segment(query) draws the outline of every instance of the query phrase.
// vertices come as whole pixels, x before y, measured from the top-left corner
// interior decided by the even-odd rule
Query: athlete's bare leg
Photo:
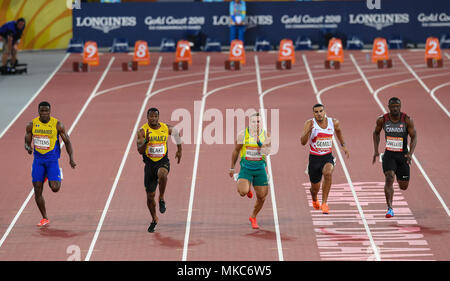
[[[156,211],[155,192],[147,192],[147,205],[149,210],[152,217],[152,221],[154,222],[158,222],[158,218],[156,212]]]
[[[254,187],[256,194],[256,199],[257,199],[251,216],[252,218],[256,218],[257,214],[259,213],[263,206],[268,193],[268,186],[254,186]]]
[[[61,182],[59,181],[49,181],[49,186],[54,193],[55,191],[55,193],[59,191],[61,186]]]
[[[397,180],[398,184],[399,184],[399,188],[402,190],[407,190],[407,189],[409,185],[409,181],[407,181]]]
[[[37,205],[41,214],[44,219],[48,219],[46,211],[45,202],[43,195],[42,197],[43,189],[43,183],[41,182],[33,182],[34,191],[35,199]]]
[[[388,208],[392,208],[392,206],[394,191],[393,185],[394,183],[395,175],[394,171],[390,170],[385,172],[385,184],[384,189],[385,193],[386,201]]]
[[[329,163],[326,163],[322,171],[323,176],[322,189],[322,204],[325,203],[327,203],[328,198],[331,187],[332,181],[332,175],[334,168],[333,164]]]
[[[250,190],[250,182],[246,179],[242,179],[242,178],[238,180],[237,185],[237,190],[240,195],[242,197],[247,195]]]
[[[318,199],[318,194],[320,190],[321,182],[320,180],[318,183],[311,183],[311,187],[310,190],[312,198],[313,201],[317,201]]]
[[[164,196],[167,183],[168,179],[168,170],[165,168],[159,168],[157,173],[159,186],[159,200],[165,201],[164,200]]]

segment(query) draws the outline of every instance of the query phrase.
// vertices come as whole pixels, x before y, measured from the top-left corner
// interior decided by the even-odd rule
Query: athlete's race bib
[[[48,136],[42,135],[37,135],[33,136],[33,142],[36,149],[45,150],[49,150],[50,146],[50,140]]]
[[[165,154],[165,148],[164,144],[163,144],[157,143],[159,144],[150,144],[148,147],[148,153],[149,157],[156,158],[160,158],[164,156]]]
[[[262,160],[261,150],[255,147],[248,147],[247,146],[246,151],[245,159],[251,161],[258,161]]]
[[[386,143],[386,150],[397,152],[402,152],[403,150],[403,138],[399,137],[393,137],[387,136]]]
[[[316,149],[319,151],[327,151],[331,149],[332,147],[332,137],[327,137],[329,138],[317,138],[316,143]]]

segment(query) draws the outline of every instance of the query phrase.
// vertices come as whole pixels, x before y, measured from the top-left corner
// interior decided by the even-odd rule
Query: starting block
[[[88,72],[90,66],[98,66],[99,64],[99,56],[97,43],[93,41],[89,41],[85,43],[85,44],[83,52],[83,58],[82,62],[73,62],[72,67],[74,72]]]
[[[81,62],[73,62],[72,66],[73,70],[73,72],[88,72],[89,69],[89,65],[87,63]]]
[[[388,68],[392,68],[393,64],[392,63],[392,59],[387,59],[389,60],[378,60],[377,62],[377,66],[379,69],[383,69],[384,67]]]
[[[140,41],[136,41],[134,51],[133,59],[132,61],[127,63],[127,62],[122,63],[122,71],[126,72],[127,71],[137,71],[138,69],[138,65],[146,65],[150,64],[150,59],[148,45],[146,41],[138,40]]]
[[[192,57],[191,53],[190,42],[186,40],[181,40],[177,42],[175,63],[174,61],[173,64],[173,69],[174,71],[183,70],[188,70],[189,66],[189,64],[192,64]]]
[[[138,62],[136,61],[132,61],[127,63],[125,62],[123,62],[122,65],[122,71],[126,72],[131,70],[132,71],[137,71],[138,69]]]
[[[429,37],[426,42],[425,57],[426,63],[428,68],[439,67],[437,68],[442,68],[443,66],[443,61],[440,48],[439,39],[435,37]]]
[[[327,59],[326,59],[324,64],[326,69],[328,69],[333,68],[337,70],[341,68],[341,63],[343,63],[344,59],[343,48],[341,39],[335,38],[331,38],[329,42],[328,48]]]
[[[189,66],[188,61],[177,61],[179,62],[174,62],[173,65],[173,70],[177,71],[180,70],[188,70]]]
[[[390,68],[392,68],[393,64],[392,63],[392,59],[389,57],[388,46],[386,39],[382,38],[375,38],[373,45],[372,57],[372,61],[373,63],[377,63],[377,68],[381,69],[385,67]]]
[[[240,40],[236,39],[231,42],[230,49],[229,59],[225,61],[225,69],[228,70],[240,70],[241,68],[241,64],[245,64],[245,51],[243,42]]]
[[[324,64],[325,64],[325,68],[328,69],[329,69],[333,68],[337,70],[340,69],[340,61],[330,60],[326,60]]]
[[[226,60],[225,63],[225,69],[228,70],[240,70],[240,61]]]
[[[288,39],[282,39],[280,43],[279,48],[279,52],[278,59],[276,63],[276,69],[280,70],[287,69],[291,69],[293,64],[295,63],[295,49],[292,40]]]
[[[8,60],[5,68],[3,68],[0,70],[0,74],[3,75],[13,75],[27,73],[27,64],[19,64],[17,59],[16,62],[13,66],[10,61],[11,60]]]

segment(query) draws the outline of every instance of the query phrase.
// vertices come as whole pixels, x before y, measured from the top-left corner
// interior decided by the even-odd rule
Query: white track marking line
[[[273,179],[272,173],[271,160],[270,155],[267,155],[266,158],[267,165],[269,176],[270,174],[269,181],[271,198],[272,204],[274,223],[276,235],[279,262],[284,260],[282,244],[278,216]],[[261,78],[259,70],[259,64],[258,57],[259,56],[255,55],[255,65],[257,81],[259,101],[260,105],[260,112],[264,130],[267,132],[267,120],[266,120],[262,89]]]
[[[73,130],[75,127],[78,121],[83,114],[87,106],[91,101],[96,92],[103,81],[113,62],[115,58],[113,57],[112,57],[107,67],[104,71],[96,86],[85,103],[82,109],[81,109],[72,125],[67,134],[70,135]],[[34,188],[32,188],[29,194],[23,203],[21,207],[13,219],[0,241],[0,247],[1,247],[6,239],[19,218],[25,208],[31,199],[34,193]],[[64,142],[61,142],[60,148],[64,147]]]
[[[98,238],[105,218],[107,213],[118,183],[127,159],[130,149],[135,137],[135,135],[138,129],[141,118],[144,113],[149,99],[153,96],[151,93],[162,61],[162,57],[160,56],[156,67],[154,71],[153,76],[150,83],[143,103],[142,103],[140,111],[138,115],[128,143],[127,147],[125,151],[120,165],[104,208],[96,230],[85,259],[85,261],[89,261]]]
[[[433,99],[438,105],[447,115],[449,118],[450,116],[450,115],[448,111],[444,105],[435,97],[434,92],[435,91],[434,89],[430,91],[430,90],[422,80],[416,73],[403,58],[399,53],[398,56],[404,65],[409,71],[416,79],[422,86],[426,91]]]
[[[445,87],[450,85],[450,82],[449,82],[439,85],[432,89],[430,95],[446,114],[448,118],[449,116],[450,118],[450,114],[446,107],[436,98],[435,93],[435,92],[441,88]]]
[[[183,250],[182,257],[182,261],[186,261],[189,244],[190,228],[191,224],[192,214],[194,199],[198,166],[200,149],[200,146],[202,138],[203,129],[202,127],[204,111],[206,102],[209,70],[210,60],[210,56],[207,56],[207,59],[205,67],[204,81],[203,88],[201,105],[199,118],[198,121],[198,128],[196,140],[196,145],[194,158],[193,171],[190,190],[190,196],[189,201],[188,212],[186,222],[186,228],[184,240]]]
[[[59,64],[51,74],[42,85],[35,93],[31,98],[19,112],[0,134],[0,139],[2,138],[7,131],[23,113],[28,107],[42,91],[44,89],[54,76],[59,70],[70,55],[70,53],[67,53]]]
[[[446,204],[433,184],[423,168],[415,155],[413,153],[412,157],[414,161],[424,177],[433,192],[440,202],[449,217],[450,217],[450,211]],[[387,113],[388,112],[382,104],[378,97],[379,92],[387,88],[386,86],[379,88],[376,92],[373,92],[373,90],[370,92],[373,97],[376,101],[383,113]],[[360,74],[367,83],[369,83],[365,77],[365,75],[360,69],[356,61],[352,55],[350,54],[351,59],[353,63],[358,70]],[[399,82],[394,82],[392,86],[398,83]],[[399,53],[399,58],[401,58],[400,54]],[[416,80],[417,78],[415,74]],[[409,150],[409,146],[408,144],[408,148]],[[369,91],[371,88],[370,86]]]
[[[351,179],[344,160],[340,151],[340,149],[334,137],[333,139],[333,143],[341,163],[347,180],[356,204],[359,213],[371,245],[373,253],[377,262],[381,260],[379,251],[373,238],[371,232],[370,228],[365,218],[364,213],[360,204],[355,190]],[[310,69],[306,56],[302,55],[304,63],[308,73],[312,85],[318,102],[322,103],[314,81],[314,78]],[[353,56],[350,54],[351,58]]]

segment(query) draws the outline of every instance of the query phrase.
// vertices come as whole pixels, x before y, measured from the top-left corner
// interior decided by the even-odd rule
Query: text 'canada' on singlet
[[[332,148],[333,142],[332,143],[334,132],[334,124],[332,118],[327,117],[328,126],[324,129],[319,126],[313,117],[313,128],[309,140],[310,150],[310,154],[315,155],[319,155],[319,156],[328,154],[332,152]]]
[[[167,155],[167,142],[169,133],[169,129],[166,123],[159,122],[161,128],[157,129],[153,129],[146,123],[140,128],[144,130],[145,137],[147,137],[147,129],[149,133],[149,141],[146,146],[144,157],[146,157],[155,162],[160,160]]]
[[[383,115],[384,120],[384,124],[383,128],[385,132],[386,145],[385,150],[393,152],[403,152],[407,153],[408,149],[407,148],[407,139],[408,135],[407,124],[405,119],[407,116],[406,114],[401,112],[401,116],[400,121],[394,123],[390,118],[388,113]]]
[[[44,159],[59,159],[60,155],[59,134],[58,136],[57,125],[58,121],[56,118],[50,117],[49,122],[45,123],[41,122],[39,117],[37,117],[32,120],[33,125],[32,130],[33,141],[34,147],[34,154],[35,158]]]

